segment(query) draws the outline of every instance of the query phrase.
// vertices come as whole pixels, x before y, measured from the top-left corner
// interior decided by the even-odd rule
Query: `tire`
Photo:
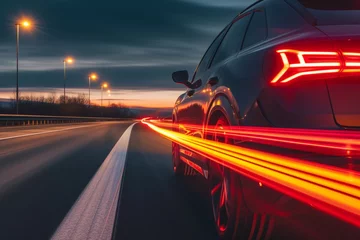
[[[219,164],[209,161],[209,193],[216,227],[220,240],[235,239],[249,239],[251,232],[253,221],[253,216],[247,208],[245,204],[242,192],[241,184],[239,175],[233,171]],[[224,126],[229,126],[229,123],[224,116],[220,116],[214,126],[219,129]],[[223,135],[222,136],[214,134],[210,139],[221,142],[228,143],[232,141]]]

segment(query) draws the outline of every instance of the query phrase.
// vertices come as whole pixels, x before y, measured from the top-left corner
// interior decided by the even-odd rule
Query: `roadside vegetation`
[[[89,106],[89,101],[85,94],[79,94],[78,96],[72,97],[66,97],[65,102],[63,96],[57,97],[54,95],[47,97],[21,96],[19,99],[19,114],[34,115],[70,116],[95,117],[103,117],[126,118],[133,118],[135,114],[127,107],[121,104],[111,104],[107,106],[102,107],[97,105],[93,105]],[[12,102],[8,107],[0,106],[0,114],[16,114],[16,108],[15,101]]]

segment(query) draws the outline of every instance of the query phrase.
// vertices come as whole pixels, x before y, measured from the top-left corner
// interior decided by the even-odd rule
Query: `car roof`
[[[254,6],[264,1],[265,0],[259,0],[255,2],[247,7],[242,11],[239,13],[242,14],[244,13]]]
[[[277,0],[279,1],[283,1],[283,2],[288,4],[289,5],[297,12],[310,24],[314,26],[316,25],[316,19],[304,6],[300,4],[298,0]],[[259,4],[266,1],[268,1],[270,2],[275,0],[259,0],[250,5],[240,12],[237,16],[241,15],[241,14],[245,13],[250,9]]]

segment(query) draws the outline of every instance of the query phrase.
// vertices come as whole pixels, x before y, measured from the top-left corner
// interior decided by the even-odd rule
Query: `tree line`
[[[85,94],[79,94],[76,96],[66,96],[65,103],[64,102],[64,96],[55,97],[55,95],[51,95],[47,97],[41,96],[19,96],[19,114],[36,115],[70,116],[93,117],[103,117],[126,118],[132,118],[136,115],[126,106],[122,104],[110,104],[109,106],[103,107],[97,105],[93,105],[89,106],[89,100]],[[10,107],[0,106],[0,114],[16,114],[16,108],[15,101],[12,101]]]

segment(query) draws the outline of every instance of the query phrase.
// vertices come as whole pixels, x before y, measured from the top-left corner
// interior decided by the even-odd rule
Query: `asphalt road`
[[[98,170],[114,146],[131,122],[121,122],[117,123],[95,123],[89,124],[36,126],[0,128],[0,239],[49,239],[54,233]],[[217,239],[208,207],[204,202],[204,195],[197,186],[189,186],[183,182],[178,182],[172,174],[171,158],[171,147],[170,143],[142,125],[137,123],[133,128],[129,144],[122,184],[121,196],[119,201],[114,235],[115,239]]]
[[[97,170],[111,150],[130,122],[118,123],[71,125],[74,129],[0,141],[0,239],[49,239],[60,223]],[[29,134],[30,128],[23,127],[19,128],[0,128],[0,135],[8,137]],[[63,125],[62,126],[35,127],[37,132],[51,131],[65,129]]]
[[[129,122],[120,122],[53,125],[0,128],[0,239],[10,240],[17,239],[50,239],[54,240],[87,239],[141,240],[146,239],[168,240],[217,239],[211,209],[209,205],[204,181],[198,176],[192,177],[197,179],[180,180],[173,175],[171,156],[171,142],[165,139],[142,124]],[[305,215],[282,218],[277,218],[273,239],[340,239],[343,235],[353,240],[353,228],[346,226],[336,235],[313,237],[318,235],[318,229],[312,227],[311,222],[324,217],[319,213],[317,218]],[[337,230],[340,223],[335,219],[327,219],[326,224]],[[303,222],[310,223],[305,226]]]
[[[207,204],[206,198],[205,187],[200,185],[196,186],[190,183],[193,179],[188,183],[176,179],[173,173],[171,157],[171,142],[165,139],[140,123],[134,127],[131,138],[126,162],[123,186],[120,200],[115,236],[115,240],[132,239],[136,240],[147,239],[167,240],[170,239],[177,240],[206,239],[208,240],[217,239],[212,217],[211,210]]]

